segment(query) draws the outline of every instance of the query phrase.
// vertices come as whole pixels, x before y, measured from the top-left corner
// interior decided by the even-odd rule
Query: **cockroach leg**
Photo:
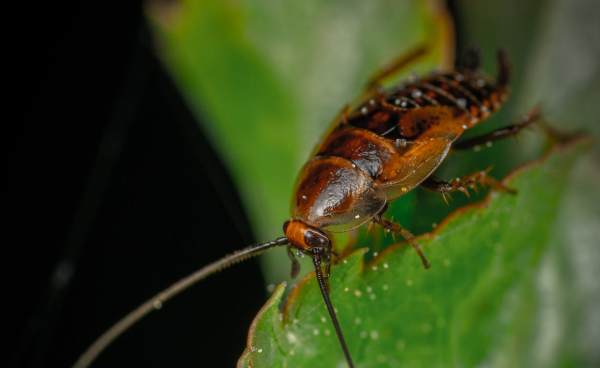
[[[515,191],[505,186],[500,182],[487,175],[491,169],[491,167],[485,170],[476,172],[456,180],[447,182],[435,176],[431,176],[421,183],[421,186],[426,189],[443,195],[447,205],[448,203],[446,197],[451,192],[459,191],[464,193],[469,197],[468,188],[472,189],[477,193],[477,183],[482,186],[489,185],[494,188],[503,191],[514,194]]]
[[[336,264],[338,262],[341,257],[339,254],[333,251],[331,251],[331,256],[332,254],[335,258],[336,260]]]
[[[481,48],[476,44],[472,44],[466,51],[463,57],[462,64],[463,68],[473,71],[477,70],[480,66],[481,56]]]
[[[508,126],[500,128],[489,133],[462,141],[454,143],[451,148],[454,150],[463,150],[472,148],[476,151],[478,151],[484,146],[489,146],[492,142],[512,136],[516,137],[519,132],[535,123],[541,122],[542,115],[539,107],[535,107],[523,116],[516,122]],[[541,124],[545,127],[547,125]],[[549,132],[548,134],[552,136]]]
[[[417,47],[402,55],[390,64],[376,73],[369,81],[367,85],[368,89],[375,89],[379,86],[385,83],[385,79],[390,77],[399,72],[418,60],[429,52],[429,45],[419,45]]]
[[[348,123],[348,118],[349,114],[352,109],[352,106],[350,105],[345,105],[340,111],[334,120],[336,122],[340,122],[346,124]]]
[[[560,143],[570,141],[581,133],[574,133],[570,134],[560,131],[549,125],[546,121],[542,119],[538,124],[553,143],[556,142]]]
[[[384,219],[382,215],[387,208],[383,208],[385,209],[372,218],[372,222],[376,223],[383,227],[386,232],[391,232],[396,234],[400,234],[412,245],[414,249],[417,253],[420,258],[423,265],[428,270],[431,266],[428,262],[419,245],[414,238],[414,236],[407,230],[403,228],[400,224],[389,221]]]
[[[331,248],[323,255],[323,259],[325,260],[325,269],[324,276],[327,286],[328,293],[330,291],[329,278],[331,274],[332,254]],[[331,242],[330,245],[331,247]]]
[[[448,198],[452,199],[448,192],[460,190],[458,188],[454,187],[453,183],[447,182],[435,176],[431,176],[421,183],[421,186],[426,189],[434,192],[442,194],[444,200],[447,205],[449,205]]]
[[[373,223],[374,222],[370,222],[367,228],[366,234],[368,235],[372,227]]]
[[[473,181],[473,185],[472,188],[477,192],[476,182],[480,183],[483,186],[488,185],[492,188],[496,190],[504,192],[510,194],[517,194],[516,190],[515,190],[504,185],[503,183],[488,175],[492,168],[490,165],[486,170],[474,173],[458,181],[466,180],[465,182]],[[470,183],[465,184],[469,187],[471,187]]]
[[[497,51],[497,78],[496,83],[497,81],[498,86],[506,86],[509,82],[511,71],[511,64],[508,55],[504,50],[501,49]]]
[[[299,273],[301,269],[300,263],[298,261],[295,257],[295,256],[292,250],[293,246],[288,246],[287,249],[287,254],[292,263],[291,272],[291,279],[295,279]]]

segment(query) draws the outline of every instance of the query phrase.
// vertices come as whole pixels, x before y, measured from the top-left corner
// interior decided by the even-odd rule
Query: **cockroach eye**
[[[304,239],[307,245],[311,247],[315,247],[320,248],[328,246],[329,240],[326,235],[323,234],[319,232],[312,230],[307,230],[304,235]]]

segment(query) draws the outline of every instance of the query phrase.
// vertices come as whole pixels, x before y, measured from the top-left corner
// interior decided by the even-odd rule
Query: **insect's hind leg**
[[[333,122],[339,122],[346,123],[350,114],[368,101],[377,101],[385,98],[385,92],[382,86],[395,75],[424,56],[429,52],[429,45],[422,44],[402,55],[386,67],[381,69],[370,78],[362,94],[354,101],[343,108]]]
[[[447,196],[451,199],[450,192],[454,192],[459,191],[464,193],[469,197],[468,188],[472,189],[477,192],[477,183],[482,186],[489,185],[494,188],[510,193],[515,193],[513,190],[505,186],[500,182],[488,175],[488,173],[491,169],[491,167],[486,170],[475,172],[462,178],[457,179],[453,181],[445,181],[434,176],[431,176],[421,183],[421,187],[434,192],[441,194],[448,205]]]
[[[463,56],[462,63],[462,68],[473,71],[477,70],[480,66],[481,60],[481,51],[480,47],[476,44],[472,44],[466,51]]]
[[[454,143],[451,148],[456,151],[459,150],[471,149],[472,148],[477,151],[481,148],[482,145],[490,145],[492,142],[512,136],[516,137],[522,130],[530,126],[534,123],[541,123],[542,115],[539,107],[536,107],[524,115],[516,122],[483,135],[474,137],[469,139]],[[545,128],[547,127],[544,123],[543,125]],[[546,130],[548,133],[548,129],[544,129]]]
[[[395,60],[388,66],[380,70],[371,77],[367,85],[367,90],[375,89],[385,83],[387,79],[398,73],[424,56],[429,52],[429,46],[425,44],[422,44],[402,55]]]
[[[392,80],[394,76],[416,62],[424,56],[431,50],[429,44],[421,44],[398,57],[392,63],[376,72],[368,81],[362,94],[354,101],[343,108],[334,121],[346,123],[350,114],[361,106],[370,101],[374,103],[385,98],[386,93],[383,85]]]
[[[399,223],[395,223],[387,220],[383,218],[383,215],[387,209],[387,205],[383,210],[378,213],[371,221],[383,227],[385,232],[390,232],[393,234],[400,234],[412,245],[414,249],[417,253],[421,260],[425,269],[429,269],[431,266],[428,262],[419,245],[414,238],[414,236],[407,230],[402,227]]]

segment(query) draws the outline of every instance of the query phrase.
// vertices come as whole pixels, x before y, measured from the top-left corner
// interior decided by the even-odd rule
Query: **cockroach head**
[[[293,246],[301,250],[304,250],[312,252],[315,250],[328,249],[330,246],[330,239],[323,231],[302,221],[296,220],[290,220],[285,223],[283,228],[285,235]]]

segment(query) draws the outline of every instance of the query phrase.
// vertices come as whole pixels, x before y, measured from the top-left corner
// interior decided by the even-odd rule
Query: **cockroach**
[[[332,259],[340,257],[333,251],[329,234],[350,231],[368,223],[379,225],[387,232],[402,235],[412,246],[427,270],[430,266],[411,233],[400,225],[384,218],[389,202],[398,199],[419,186],[445,196],[454,191],[466,192],[478,184],[500,185],[483,170],[450,183],[432,175],[451,150],[472,148],[484,143],[514,135],[537,118],[537,112],[530,113],[521,121],[482,136],[455,143],[462,133],[484,120],[501,107],[509,95],[510,64],[506,52],[499,50],[497,56],[497,74],[495,80],[490,79],[479,70],[480,57],[478,47],[471,47],[466,51],[461,68],[434,73],[422,79],[414,80],[386,89],[381,86],[386,79],[415,61],[428,51],[422,45],[397,60],[391,67],[376,74],[371,80],[365,93],[354,103],[343,109],[310,159],[301,170],[294,186],[290,211],[291,219],[283,224],[283,237],[238,251],[204,267],[160,293],[130,313],[99,337],[77,361],[73,367],[86,367],[117,337],[137,321],[189,286],[218,271],[275,247],[285,246],[292,265],[292,277],[296,277],[301,267],[293,254],[308,255],[312,258],[319,287],[349,367],[354,365],[329,295],[328,281]]]

